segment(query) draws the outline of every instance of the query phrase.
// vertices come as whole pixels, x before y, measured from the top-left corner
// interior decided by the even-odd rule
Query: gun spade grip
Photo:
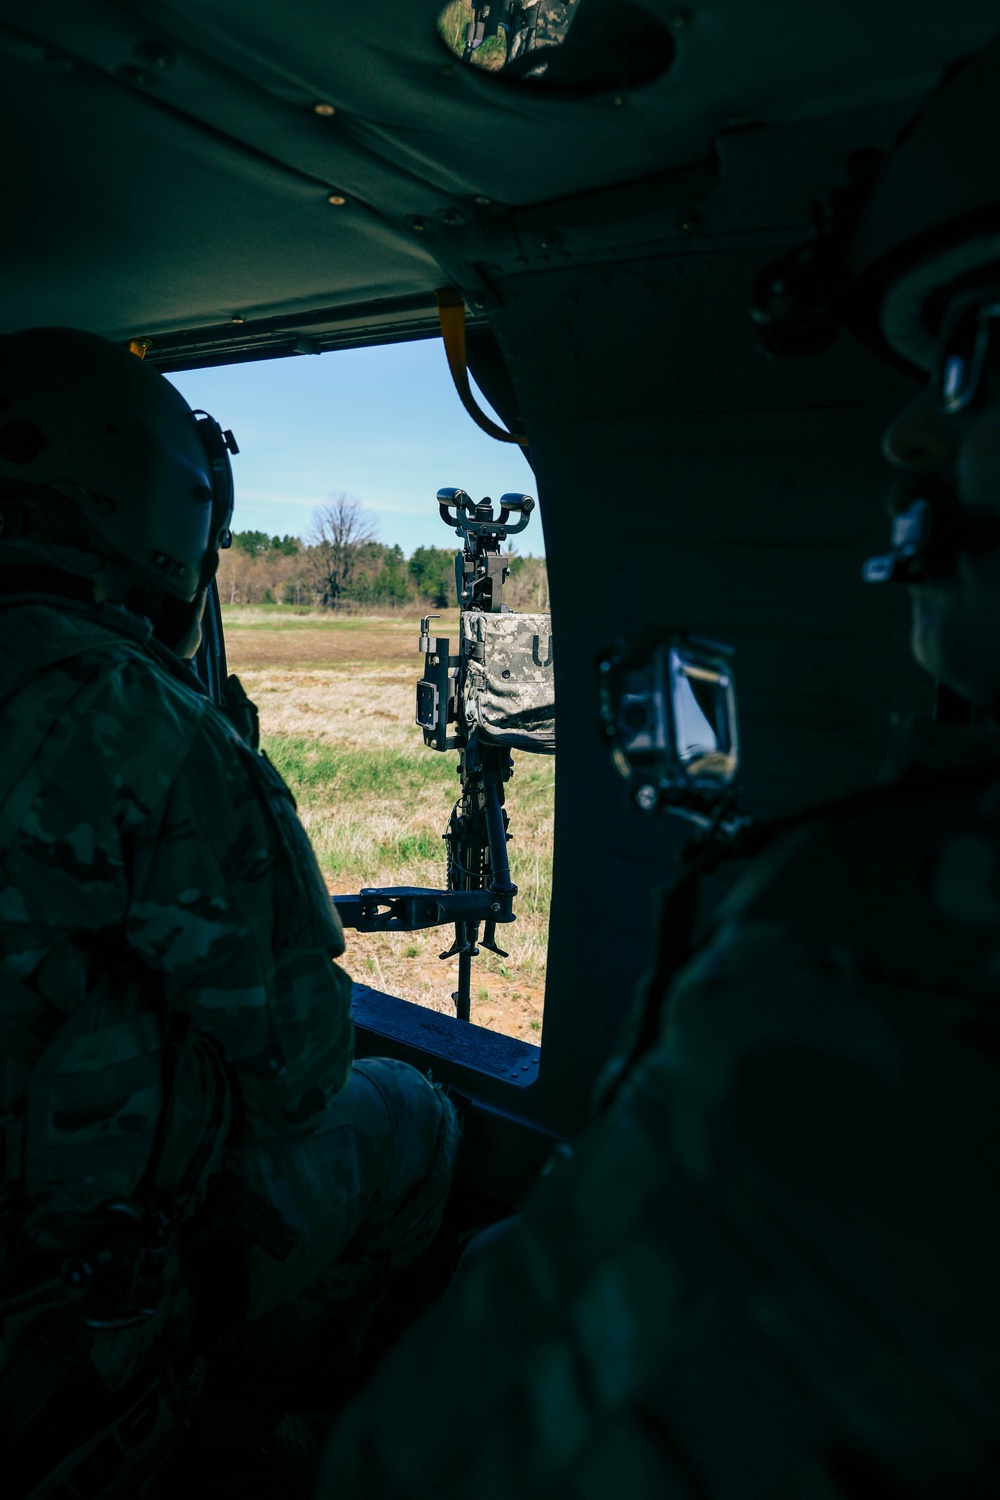
[[[510,512],[516,512],[527,515],[534,509],[536,501],[530,495],[514,493],[503,494],[500,499],[500,506]]]
[[[440,505],[450,506],[460,510],[466,506],[471,510],[473,506],[470,496],[462,489],[458,487],[444,487],[437,492],[436,503]]]

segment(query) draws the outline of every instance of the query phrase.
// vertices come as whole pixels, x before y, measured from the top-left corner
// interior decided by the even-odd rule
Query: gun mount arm
[[[515,921],[512,906],[517,887],[508,884],[502,889],[494,887],[469,891],[439,890],[409,887],[369,888],[359,893],[333,897],[332,901],[344,927],[366,932],[389,931],[407,932],[458,922],[476,923],[481,922],[502,923]]]

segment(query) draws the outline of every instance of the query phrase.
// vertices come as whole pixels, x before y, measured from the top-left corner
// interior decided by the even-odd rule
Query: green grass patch
[[[227,635],[232,631],[288,629],[321,629],[354,637],[370,634],[414,634],[414,651],[423,606],[415,604],[391,613],[374,615],[348,614],[316,607],[261,603],[250,605],[222,605],[223,622]],[[438,618],[431,622],[432,632],[445,633],[449,628],[454,632],[458,625],[458,610],[453,608],[439,611]]]
[[[431,860],[443,857],[443,847],[441,835],[433,835],[424,831],[406,834],[387,845],[383,845],[386,858],[399,860],[401,864],[408,863],[414,860]]]
[[[450,789],[458,784],[453,762],[428,751],[418,755],[377,747],[362,750],[340,746],[302,736],[274,735],[262,737],[262,747],[295,795],[308,799],[311,794],[334,795],[338,798],[399,800],[436,784]]]
[[[451,0],[439,13],[437,24],[439,34],[449,50],[460,58],[464,56],[466,32],[469,25],[474,20],[473,8],[469,0]],[[503,67],[507,56],[507,42],[500,33],[487,38],[471,55],[471,62],[476,66],[493,71]]]

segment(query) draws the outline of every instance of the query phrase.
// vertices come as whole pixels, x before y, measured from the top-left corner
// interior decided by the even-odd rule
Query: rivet
[[[136,45],[135,54],[144,62],[160,70],[166,69],[174,63],[174,53],[168,46],[157,42],[146,42]]]
[[[336,112],[335,106],[328,102],[318,102],[313,105],[313,110],[316,115],[323,117],[328,117],[333,116]]]
[[[461,222],[461,217],[454,209],[446,209],[439,214],[442,222],[448,225],[454,225]]]
[[[612,101],[613,105],[618,106],[622,106],[625,101],[624,96],[619,95],[614,97]]]
[[[231,317],[231,324],[243,324],[245,321],[245,316],[235,312]]]
[[[490,206],[493,200],[489,197],[484,195],[475,195],[474,202],[480,206]]]
[[[345,196],[337,193],[331,193],[328,197],[329,204],[336,206],[344,206],[347,200]]]
[[[421,233],[425,232],[427,227],[427,221],[419,216],[410,220],[410,226],[414,232]]]

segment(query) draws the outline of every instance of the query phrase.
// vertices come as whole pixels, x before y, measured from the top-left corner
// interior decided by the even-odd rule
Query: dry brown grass
[[[456,756],[427,750],[414,723],[414,683],[421,670],[417,619],[342,617],[240,608],[224,611],[230,669],[236,671],[260,709],[263,743],[293,790],[332,893],[344,893],[366,886],[407,884],[438,887],[444,884],[444,846],[440,838],[457,791]],[[518,921],[497,933],[509,959],[483,953],[474,963],[472,1018],[475,1023],[537,1042],[541,1028],[552,854],[554,765],[550,757],[518,755],[506,798],[514,837],[510,847],[512,874],[518,886]],[[458,960],[440,962],[438,954],[451,945],[451,928],[396,935],[348,933],[347,966],[356,980],[451,1014]],[[457,611],[431,628],[457,636]]]

